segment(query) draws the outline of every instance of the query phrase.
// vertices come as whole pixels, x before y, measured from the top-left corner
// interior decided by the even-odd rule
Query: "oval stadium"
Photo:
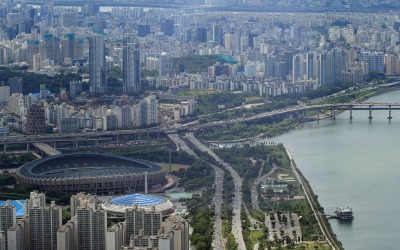
[[[162,212],[164,216],[173,212],[174,212],[174,207],[171,201],[165,198],[157,196],[152,195],[148,195],[135,193],[136,194],[131,194],[120,196],[115,197],[108,200],[102,204],[102,208],[110,214],[115,215],[121,215],[125,214],[126,209],[130,208],[134,208],[136,205],[138,209],[143,209],[148,212],[152,211],[152,207],[154,207],[155,212]]]
[[[70,154],[53,156],[33,161],[22,166],[17,172],[19,182],[38,186],[40,190],[58,190],[70,193],[84,192],[93,194],[108,195],[132,193],[145,191],[146,175],[147,177],[147,186],[150,191],[154,187],[160,187],[166,182],[165,178],[166,174],[161,167],[155,164],[126,157],[91,153],[79,153],[77,154]]]

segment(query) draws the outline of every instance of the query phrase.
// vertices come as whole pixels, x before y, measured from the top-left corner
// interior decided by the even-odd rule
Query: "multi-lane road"
[[[213,240],[212,245],[214,249],[219,250],[225,250],[225,245],[222,233],[222,222],[221,215],[222,197],[223,187],[224,173],[222,169],[216,166],[211,164],[211,166],[215,172],[215,178],[214,182],[215,190],[215,194],[212,202],[215,206],[214,219],[214,225]],[[199,158],[192,149],[182,140],[178,134],[167,134],[169,138],[173,141],[176,146],[177,150],[181,150],[197,158]]]
[[[242,197],[242,193],[241,189],[242,185],[242,179],[234,168],[224,161],[218,156],[210,149],[197,140],[192,133],[187,133],[186,136],[193,144],[196,147],[201,151],[206,152],[216,161],[229,171],[233,179],[234,185],[234,189],[233,191],[234,195],[232,203],[233,207],[232,230],[233,235],[238,245],[238,249],[243,250],[241,249],[246,249],[242,233],[241,211]]]

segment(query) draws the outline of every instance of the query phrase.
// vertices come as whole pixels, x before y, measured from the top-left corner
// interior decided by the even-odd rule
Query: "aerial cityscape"
[[[396,249],[397,210],[400,198],[391,195],[397,187],[398,169],[397,151],[400,108],[400,2],[392,0],[187,0],[122,1],[64,0],[2,0],[0,7],[0,250],[92,250],[137,249],[172,250],[357,249]]]

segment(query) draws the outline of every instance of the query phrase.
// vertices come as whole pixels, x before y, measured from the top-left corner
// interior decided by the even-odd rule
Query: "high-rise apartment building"
[[[319,73],[318,71],[319,84],[322,86],[334,85],[334,67],[335,65],[334,60],[334,56],[332,51],[327,51],[329,52],[324,52],[318,55],[318,61],[319,67],[318,66]]]
[[[124,223],[120,222],[120,223],[114,225],[107,229],[106,236],[106,249],[109,250],[120,250],[121,248],[124,244]]]
[[[400,73],[400,64],[399,57],[394,54],[386,54],[385,57],[386,75],[390,76],[397,75]]]
[[[82,92],[82,83],[81,81],[77,81],[73,80],[75,81],[70,81],[70,89],[69,96],[74,100],[77,95],[81,92]]]
[[[306,68],[307,80],[316,80],[318,77],[318,56],[316,52],[312,51],[313,52],[308,52],[306,55]]]
[[[107,71],[105,61],[105,46],[103,38],[99,36],[93,36],[89,38],[89,57],[90,91],[92,93],[105,93],[107,90]]]
[[[147,121],[146,120],[147,125],[156,124],[158,123],[157,110],[157,104],[158,102],[155,95],[150,95],[144,99],[146,103],[146,107],[147,109],[146,113]]]
[[[29,205],[27,206],[28,210],[29,232],[29,245],[31,250],[57,250],[57,233],[58,229],[62,226],[62,208],[55,205],[53,200],[50,206],[41,206]]]
[[[140,62],[140,44],[136,39],[134,34],[127,34],[123,41],[123,93],[139,93],[141,89],[141,85]]]
[[[379,73],[384,73],[385,64],[384,61],[384,54],[381,52],[374,52],[365,51],[361,52],[361,62],[368,64],[368,68],[370,73],[372,72]]]
[[[60,39],[59,37],[54,36],[51,34],[44,34],[42,35],[42,39],[40,42],[40,54],[42,55],[43,59],[48,59],[54,62],[54,64],[59,64],[61,60]]]
[[[15,93],[17,93],[22,94],[23,92],[22,77],[11,77],[13,78],[9,78],[8,81],[10,88],[10,93],[11,95]]]
[[[98,207],[96,208],[87,203],[82,205],[76,210],[77,230],[77,249],[88,250],[106,250],[106,243],[107,217],[107,211],[102,210]]]
[[[118,124],[118,128],[121,129],[128,129],[132,127],[132,121],[133,123],[132,114],[132,108],[128,106],[124,106],[119,108],[118,108],[116,112]]]
[[[7,230],[7,240],[8,240],[7,244],[8,250],[24,250],[28,249],[29,244],[28,229],[28,217],[25,217],[21,220],[20,220],[15,224]]]
[[[345,50],[341,49],[335,49],[333,50],[334,60],[334,84],[341,84],[342,82],[342,72],[346,70],[346,68],[347,54]]]
[[[305,64],[304,55],[302,54],[298,54],[294,56],[293,57],[293,74],[292,78],[293,82],[294,83],[299,80],[303,80],[304,79],[305,67],[303,67],[307,64]]]
[[[0,205],[0,232],[4,232],[2,236],[4,240],[4,249],[7,249],[7,231],[10,227],[14,225],[16,221],[16,210],[15,206],[11,205],[11,201],[6,201],[5,205]]]
[[[8,104],[10,100],[10,86],[0,86],[0,104]]]
[[[78,26],[78,13],[76,12],[64,12],[66,13],[62,13],[61,16],[60,21],[62,26],[67,27],[74,27]]]
[[[165,33],[163,34],[167,36],[172,36],[174,33],[174,20],[172,19],[166,19],[161,22],[161,32]]]
[[[57,250],[73,250],[77,249],[77,228],[76,230],[77,225],[76,221],[76,217],[72,217],[71,220],[70,220],[57,231]]]
[[[45,124],[45,111],[42,106],[36,105],[32,105],[27,111],[26,119],[24,127],[25,131],[24,130],[25,134],[31,135],[40,134],[44,134],[46,125]]]
[[[67,33],[69,34],[64,34],[64,36],[61,42],[62,42],[62,57],[63,59],[68,58],[75,60],[83,58],[83,50],[84,44],[83,39],[78,39],[74,33]]]
[[[170,216],[163,223],[165,232],[172,232],[173,234],[173,249],[176,250],[189,250],[189,223],[180,216]]]
[[[77,209],[82,206],[83,207],[90,207],[95,208],[99,206],[102,202],[94,195],[82,193],[77,193],[79,194],[73,195],[71,196],[70,201],[70,205],[71,217],[74,217],[76,214]]]
[[[223,30],[221,26],[222,25],[217,24],[214,24],[213,27],[213,41],[221,45],[223,45]]]
[[[134,122],[135,126],[139,126],[138,127],[147,125],[156,124],[158,123],[157,110],[157,101],[156,96],[152,95],[151,95],[141,100],[138,104],[134,106]]]
[[[0,250],[6,250],[6,233],[4,231],[0,231]]]
[[[158,61],[158,72],[160,77],[165,76],[170,76],[172,68],[172,63],[171,56],[167,53],[163,52],[163,54],[162,52]]]
[[[138,236],[141,230],[143,230],[143,236],[156,236],[161,228],[162,222],[162,212],[156,212],[154,206],[150,212],[140,209],[139,209],[137,205],[133,208],[128,208],[125,213],[125,244],[129,244],[131,236]]]

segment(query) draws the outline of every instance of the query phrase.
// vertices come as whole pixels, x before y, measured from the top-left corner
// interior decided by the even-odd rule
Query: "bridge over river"
[[[350,110],[350,119],[352,119],[352,110],[364,110],[368,111],[368,119],[373,119],[373,111],[388,111],[388,120],[392,119],[392,110],[400,110],[400,103],[339,103],[337,104],[300,105],[297,106],[278,110],[264,112],[256,115],[245,117],[239,117],[221,121],[216,121],[203,124],[194,123],[169,125],[159,125],[161,126],[145,129],[139,129],[108,131],[101,131],[94,133],[86,133],[88,132],[64,134],[23,135],[9,136],[0,137],[0,145],[15,144],[28,144],[37,142],[42,143],[53,143],[53,147],[55,147],[55,142],[64,141],[73,141],[77,146],[79,141],[92,141],[111,140],[114,138],[118,143],[118,138],[122,136],[136,136],[139,140],[141,135],[144,137],[154,133],[157,137],[161,134],[170,133],[175,133],[193,131],[222,126],[245,122],[260,120],[270,117],[294,114],[295,113],[304,114],[305,112],[310,110],[317,111],[316,119],[320,119],[320,113],[324,111],[329,111],[331,119],[334,119],[338,111],[343,110]]]
[[[235,118],[227,120],[210,122],[205,124],[188,126],[184,125],[174,129],[179,130],[187,129],[186,130],[194,131],[208,128],[221,126],[234,124],[244,122],[259,120],[269,117],[271,117],[289,114],[298,113],[303,114],[307,111],[317,111],[316,119],[320,119],[320,112],[328,110],[331,112],[330,117],[335,120],[337,111],[342,110],[350,110],[350,119],[353,119],[352,110],[368,110],[368,116],[367,116],[369,120],[373,119],[372,114],[374,110],[384,110],[388,111],[388,119],[393,119],[391,111],[394,110],[400,110],[400,103],[355,103],[320,104],[314,105],[301,105],[289,108],[279,110],[264,112],[263,113],[247,117],[243,117]]]

